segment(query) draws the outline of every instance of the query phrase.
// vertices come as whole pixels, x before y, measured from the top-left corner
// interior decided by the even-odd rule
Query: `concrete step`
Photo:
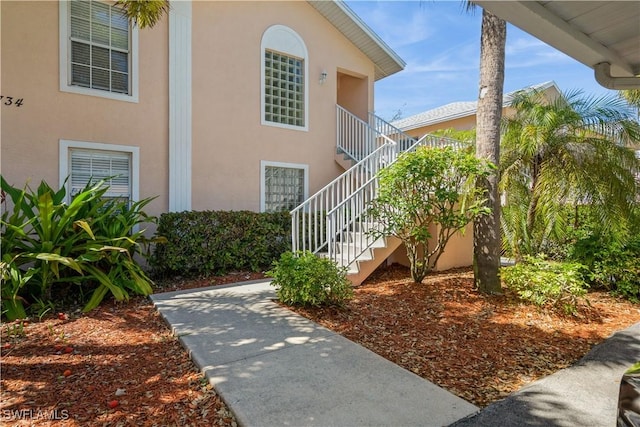
[[[354,232],[349,232],[348,236],[350,242],[366,242],[370,236],[366,233],[356,231]],[[372,248],[378,248],[386,246],[385,237],[380,237],[373,242],[370,246]]]
[[[351,275],[358,274],[359,270],[358,262],[356,261],[351,263],[347,265],[347,261],[345,258],[339,257],[335,260],[339,267],[347,267],[347,275]],[[329,254],[325,252],[317,253],[318,257],[328,258]]]

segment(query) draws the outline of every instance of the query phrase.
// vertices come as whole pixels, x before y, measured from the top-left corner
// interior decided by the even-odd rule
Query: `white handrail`
[[[365,217],[369,204],[376,198],[378,187],[378,177],[377,173],[366,182],[333,208],[326,215],[328,250],[328,257],[338,264],[346,267],[356,261],[365,251],[369,250],[379,236],[371,232],[377,225],[375,219]],[[388,166],[395,162],[401,153],[415,151],[419,146],[438,147],[451,146],[457,149],[463,148],[467,145],[454,139],[427,134],[412,144],[405,150],[399,150],[399,144],[393,144],[394,154],[389,156],[389,162],[384,165]]]
[[[403,151],[415,143],[418,139],[410,136],[400,129],[371,112],[369,112],[369,122],[372,127],[389,138],[399,144],[400,151]]]
[[[417,141],[371,113],[369,119],[373,126],[352,114],[340,106],[337,106],[338,129],[337,142],[338,150],[354,159],[357,163],[290,212],[292,219],[292,251],[308,250],[314,253],[326,251],[330,259],[344,267],[352,263],[375,242],[376,238],[369,232],[376,222],[365,219],[365,213],[377,194],[378,184],[377,175],[380,170],[395,162],[401,152],[414,150],[419,146],[452,146],[460,149],[464,144],[452,139],[430,135],[424,136]],[[359,233],[350,233],[358,228]]]
[[[384,135],[379,132],[367,122],[361,119],[339,105],[337,105],[337,146],[338,150],[357,162],[361,160],[385,142],[384,140],[390,138],[378,138]]]
[[[327,248],[329,242],[326,237],[326,214],[342,201],[376,175],[378,171],[394,159],[397,154],[395,143],[383,136],[387,141],[348,170],[316,193],[290,212],[292,217],[292,248],[294,252],[300,250],[309,250],[315,253]]]

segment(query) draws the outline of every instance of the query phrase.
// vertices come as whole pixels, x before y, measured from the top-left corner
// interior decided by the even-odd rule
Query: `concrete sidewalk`
[[[508,397],[491,405],[474,415],[452,425],[456,427],[518,427],[522,426],[573,427],[582,426],[603,427],[616,425],[618,397],[621,377],[630,366],[640,360],[640,322],[614,335],[595,347],[583,358],[571,367],[564,369],[531,384],[512,394]]]
[[[158,310],[190,353],[191,357],[235,414],[239,423],[244,426],[445,426],[477,411],[477,407],[337,334],[275,304],[275,290],[265,281],[253,283],[158,294],[151,297]]]

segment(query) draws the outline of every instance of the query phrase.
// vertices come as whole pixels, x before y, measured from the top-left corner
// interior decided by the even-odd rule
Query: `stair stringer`
[[[354,162],[352,158],[345,154],[344,153],[336,152],[335,157],[335,161],[345,170],[349,170],[354,164]]]
[[[361,261],[356,260],[358,273],[354,273],[348,274],[347,277],[351,282],[353,286],[357,286],[361,285],[363,281],[371,275],[375,269],[379,267],[402,244],[401,240],[392,236],[387,236],[385,239],[386,246],[381,247],[372,248],[373,256],[369,259]]]

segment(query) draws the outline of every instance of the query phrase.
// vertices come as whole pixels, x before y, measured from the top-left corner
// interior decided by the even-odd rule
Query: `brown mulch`
[[[581,307],[578,317],[554,314],[521,304],[511,295],[497,297],[484,296],[472,290],[472,274],[467,271],[453,271],[428,277],[423,285],[412,283],[405,268],[394,266],[379,271],[355,291],[356,297],[343,309],[306,309],[298,311],[331,329],[480,406],[493,402],[531,381],[574,363],[594,345],[612,334],[640,320],[638,306],[602,293],[590,293],[591,307]],[[30,322],[2,323],[0,425],[123,426],[135,425],[152,426],[235,426],[236,422],[232,414],[199,372],[147,299],[137,297],[126,303],[108,302],[88,314],[70,311]],[[158,284],[158,292],[207,286],[261,278],[261,274],[239,273],[220,278],[164,281]],[[116,399],[117,407],[108,407]]]
[[[602,292],[592,292],[587,296],[590,306],[582,305],[575,317],[520,303],[513,295],[507,292],[502,296],[485,296],[473,290],[473,273],[468,270],[451,271],[428,276],[421,285],[410,280],[407,268],[395,265],[379,271],[356,290],[354,299],[347,304],[345,309],[325,308],[295,309],[301,314],[366,347],[389,360],[481,407],[505,397],[526,384],[575,363],[593,347],[614,333],[640,321],[640,306]]]
[[[3,323],[1,333],[0,426],[8,425],[103,426],[236,426],[235,418],[220,398],[196,368],[147,298],[136,297],[125,303],[106,302],[90,313],[82,314],[77,310],[55,314],[39,321]],[[157,292],[185,289],[224,284],[264,277],[255,273],[239,273],[210,279],[162,281],[158,283]]]

